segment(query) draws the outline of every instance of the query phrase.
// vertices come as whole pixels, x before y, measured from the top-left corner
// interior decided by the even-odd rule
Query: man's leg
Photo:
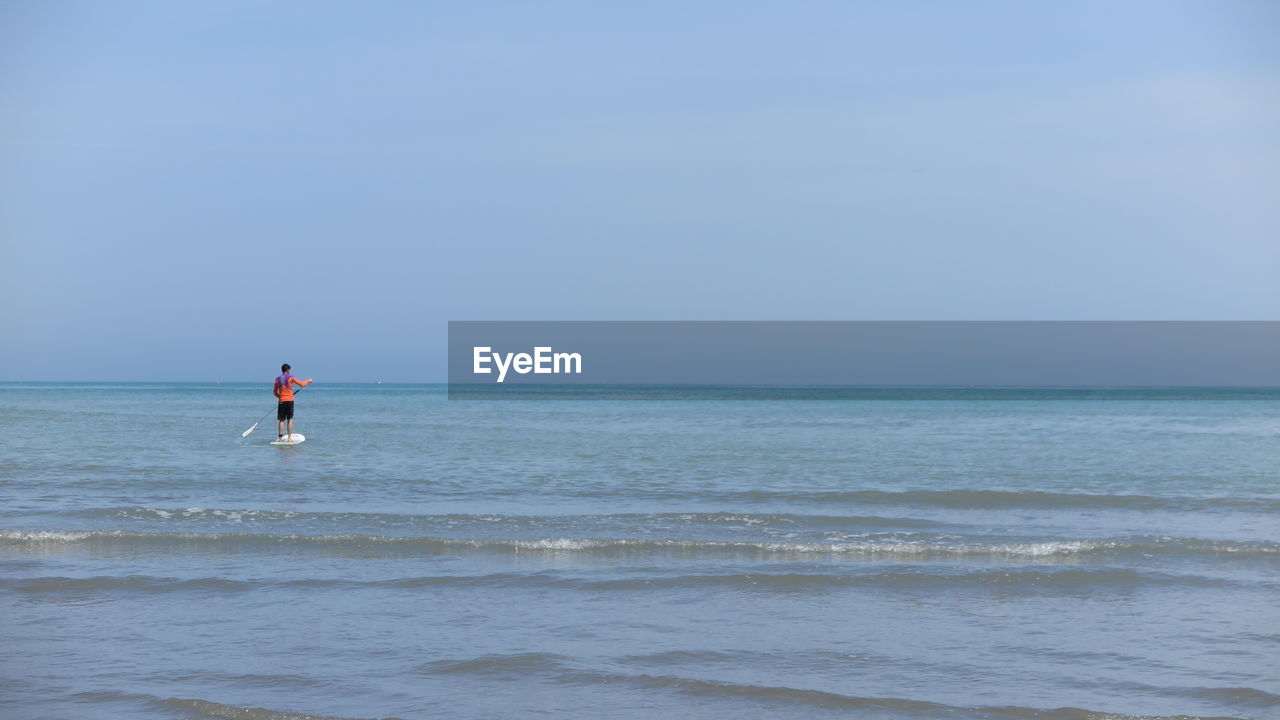
[[[291,442],[292,438],[292,425],[293,419],[291,415],[287,421],[288,434],[288,438]]]

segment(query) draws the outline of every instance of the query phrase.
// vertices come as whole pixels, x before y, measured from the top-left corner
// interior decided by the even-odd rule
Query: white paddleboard
[[[300,444],[305,441],[305,436],[301,434],[296,433],[288,436],[280,440],[273,441],[269,444],[280,446]]]

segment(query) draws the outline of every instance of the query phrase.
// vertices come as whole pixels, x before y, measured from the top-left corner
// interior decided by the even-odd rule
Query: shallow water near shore
[[[276,447],[273,417],[244,439],[240,433],[273,405],[269,384],[2,384],[0,397],[0,718],[200,718],[785,717],[933,718],[1280,717],[1280,390],[810,390],[801,395],[728,389],[536,400],[449,400],[442,385],[316,385],[298,394],[295,430],[308,436],[300,446]]]

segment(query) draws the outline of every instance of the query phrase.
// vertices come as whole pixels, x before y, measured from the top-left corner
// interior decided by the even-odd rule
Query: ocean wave
[[[750,573],[685,575],[667,578],[633,578],[587,582],[580,585],[583,589],[604,590],[718,587],[790,591],[800,591],[869,586],[900,589],[921,588],[995,588],[1005,591],[1038,592],[1042,591],[1067,592],[1103,587],[1135,588],[1171,585],[1207,587],[1236,587],[1242,583],[1196,575],[1159,573],[1117,568],[1097,568],[1048,571],[1003,569],[966,572],[938,572],[903,570],[891,570],[869,574],[852,575],[827,573]]]
[[[199,699],[182,699],[172,698],[159,702],[165,707],[187,713],[196,713],[198,718],[213,718],[221,720],[360,720],[360,719],[315,715],[257,708],[227,705]],[[395,718],[387,718],[384,720],[399,720]]]
[[[966,490],[921,490],[891,491],[869,490],[796,492],[788,491],[755,490],[721,495],[726,499],[753,502],[797,501],[801,502],[921,506],[963,509],[1052,508],[1077,508],[1192,511],[1229,510],[1263,512],[1280,511],[1280,498],[1269,497],[1195,496],[1164,496],[1137,494],[1112,494],[1066,493],[1042,491]]]
[[[571,553],[607,556],[643,555],[648,553],[864,556],[913,558],[918,559],[970,557],[1045,559],[1116,554],[1168,555],[1175,554],[1276,558],[1280,555],[1280,544],[1266,541],[1249,542],[1149,536],[1102,540],[1054,540],[988,543],[951,543],[919,541],[827,542],[715,541],[682,539],[590,538],[470,539],[433,536],[391,536],[347,533],[324,535],[245,533],[153,533],[119,530],[0,530],[0,547],[27,547],[74,545],[217,551],[258,551],[280,548],[291,550],[311,549],[323,552],[386,552],[390,554],[454,554],[462,552],[525,553]]]
[[[1136,715],[1069,707],[1043,708],[1015,705],[991,706],[961,706],[911,698],[859,696],[814,689],[711,680],[671,675],[634,674],[574,668],[567,658],[553,653],[532,653],[493,655],[457,660],[440,660],[419,665],[419,674],[463,674],[525,677],[536,674],[563,685],[626,685],[645,690],[668,691],[687,696],[741,700],[775,708],[802,707],[888,713],[892,717],[943,717],[970,720],[1241,720],[1229,717]],[[73,697],[82,704],[136,703],[205,720],[359,720],[355,718],[225,704],[197,698],[165,698],[146,694],[104,691],[76,693]],[[1256,689],[1241,688],[1152,688],[1191,698],[1222,701],[1262,709],[1280,705],[1280,697]]]
[[[303,578],[290,580],[270,579],[241,580],[213,577],[187,579],[172,577],[135,575],[121,576],[99,576],[83,578],[52,576],[21,578],[0,578],[0,589],[26,594],[91,594],[109,592],[135,592],[145,594],[193,592],[202,594],[217,593],[239,593],[275,589],[310,590],[375,588],[414,589],[441,586],[469,586],[488,587],[510,585],[577,587],[581,585],[579,581],[536,573],[495,573],[482,575],[428,576],[367,581],[329,578]]]
[[[455,513],[449,514],[421,514],[336,512],[312,512],[288,510],[247,509],[125,507],[110,507],[67,511],[54,514],[67,517],[168,521],[266,523],[276,522],[404,526],[423,525],[490,524],[503,523],[517,525],[569,525],[587,523],[609,524],[614,523],[734,525],[768,527],[800,526],[826,528],[891,527],[940,527],[948,524],[937,521],[906,517],[819,515],[782,513],[704,512],[628,513],[596,515],[515,515]]]
[[[424,663],[416,668],[421,672],[433,674],[521,674],[557,668],[562,666],[569,658],[553,653],[519,653],[489,655],[461,660],[438,660]]]
[[[1137,715],[1070,707],[1044,708],[1016,705],[962,706],[912,698],[851,695],[810,688],[722,681],[666,674],[629,673],[576,667],[570,658],[553,653],[529,652],[432,661],[416,666],[417,673],[430,675],[537,676],[564,685],[625,685],[644,690],[668,691],[687,696],[741,700],[772,708],[806,707],[887,714],[891,717],[943,717],[970,720],[1241,720],[1237,718],[1182,715]],[[82,704],[135,703],[206,720],[360,720],[352,717],[234,705],[195,698],[165,698],[149,694],[109,691],[77,692],[73,697]],[[1271,709],[1280,705],[1280,696],[1250,687],[1167,687],[1141,686],[1143,691],[1218,703],[1237,708]]]
[[[642,484],[594,484],[589,487],[562,486],[556,491],[577,499],[599,500],[719,503],[744,509],[735,512],[592,515],[579,517],[676,520],[687,516],[712,521],[722,517],[805,518],[868,524],[926,525],[938,524],[938,520],[911,517],[912,509],[947,510],[1008,510],[1025,509],[1058,510],[1280,513],[1280,497],[1269,495],[1174,495],[968,489],[938,490],[925,489],[903,490],[850,489],[807,490],[791,488],[740,490],[646,486]],[[237,509],[114,507],[61,512],[69,517],[125,517],[141,519],[251,519],[260,521],[335,518],[374,522],[431,522],[445,519],[462,520],[487,516],[462,514],[318,513],[279,509]],[[474,498],[474,486],[460,482],[456,490],[436,486],[433,491],[441,498]],[[746,509],[758,505],[781,507],[812,506],[817,512],[757,513]],[[517,499],[529,495],[525,488],[489,488],[488,497]],[[895,508],[896,517],[874,512],[855,512],[859,508]],[[100,479],[84,483],[100,489]]]
[[[184,717],[195,720],[366,720],[361,718],[344,717],[231,705],[200,699],[163,698],[147,694],[106,691],[76,693],[74,697],[82,702],[128,702],[146,704],[165,711],[183,713]],[[397,718],[386,718],[382,720],[400,720]]]
[[[837,710],[882,711],[897,716],[947,717],[980,720],[1177,720],[1211,720],[1195,716],[1181,715],[1176,716],[1132,715],[1065,707],[1051,709],[1012,705],[1002,706],[960,706],[910,698],[858,696],[813,689],[699,679],[673,675],[634,674],[576,668],[563,656],[550,653],[525,653],[509,655],[488,655],[470,659],[434,661],[417,666],[418,671],[429,674],[453,674],[460,673],[497,676],[539,674],[555,682],[568,685],[623,684],[647,690],[668,690],[684,695],[754,701],[767,706],[784,707],[797,705]],[[1230,693],[1230,697],[1239,697],[1241,693],[1259,693],[1270,698],[1276,697],[1250,688],[1205,689],[1180,689],[1180,694],[1196,696],[1200,690],[1212,694]]]
[[[717,489],[713,487],[656,487],[639,484],[618,485],[601,483],[585,487],[562,486],[556,490],[569,497],[594,500],[611,499],[673,502],[678,501],[712,502],[730,504],[806,505],[825,506],[929,508],[972,510],[1039,509],[1152,510],[1176,512],[1248,512],[1267,513],[1280,511],[1280,497],[1265,495],[1161,495],[1134,493],[1104,493],[971,489],[943,490],[916,489],[912,490],[812,490],[791,488],[741,490]],[[512,487],[487,489],[488,497],[520,498],[529,495],[526,488]],[[474,497],[476,491],[464,482],[455,491],[441,487],[434,490],[442,497]]]
[[[595,579],[569,573],[496,573],[477,575],[447,575],[368,580],[321,578],[239,580],[219,577],[186,578],[133,575],[124,576],[0,578],[0,589],[28,595],[90,595],[121,592],[151,594],[194,592],[202,595],[223,593],[230,594],[269,590],[334,590],[379,589],[412,590],[442,587],[514,587],[579,590],[592,592],[708,589],[723,588],[751,591],[799,592],[857,587],[877,587],[905,590],[916,588],[961,589],[994,589],[1004,592],[1067,592],[1097,589],[1136,589],[1154,586],[1215,587],[1276,587],[1271,584],[1252,584],[1191,574],[1175,574],[1119,568],[1075,568],[1056,570],[1000,569],[938,571],[896,567],[875,572],[854,574],[830,572],[663,574],[659,571],[605,579]]]
[[[694,679],[685,677],[641,674],[631,675],[601,672],[568,672],[558,679],[565,683],[598,682],[625,683],[647,689],[670,689],[686,695],[748,699],[772,705],[805,705],[830,709],[873,711],[880,710],[897,714],[982,720],[1238,720],[1225,717],[1133,715],[1072,707],[1044,708],[1011,705],[1003,706],[960,706],[907,698],[856,696],[811,689]]]
[[[0,588],[28,594],[51,593],[83,593],[87,594],[123,590],[134,590],[144,592],[171,592],[194,591],[203,593],[244,591],[253,588],[254,583],[213,577],[191,579],[131,575],[127,576],[100,576],[85,578],[54,576],[23,578],[0,578]]]

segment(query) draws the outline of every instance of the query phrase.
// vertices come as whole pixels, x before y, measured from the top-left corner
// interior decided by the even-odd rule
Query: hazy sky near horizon
[[[249,380],[273,377],[284,360],[304,375],[337,380],[442,381],[447,320],[504,319],[1025,319],[1278,319],[1280,291],[1280,2],[737,2],[581,3],[0,1],[0,380]]]

